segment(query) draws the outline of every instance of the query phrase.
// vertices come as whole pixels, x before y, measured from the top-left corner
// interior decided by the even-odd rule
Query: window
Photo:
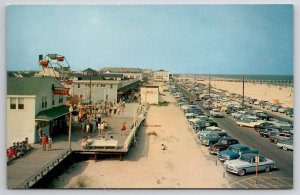
[[[102,84],[99,86],[104,87],[105,87],[105,84]]]
[[[10,109],[16,109],[16,98],[10,98]]]
[[[63,103],[63,96],[61,94],[59,97],[59,104]]]
[[[18,98],[18,109],[24,109],[24,98]]]
[[[45,105],[44,102],[44,96],[42,96],[42,107],[43,109]]]
[[[108,100],[108,95],[106,95],[106,100]]]
[[[110,88],[112,89],[113,88],[113,84],[110,84]]]
[[[54,95],[52,97],[52,105],[54,105],[55,104]]]
[[[94,87],[94,84],[92,84],[92,87]]]
[[[45,96],[45,109],[47,106],[47,96]]]
[[[79,87],[77,88],[80,88],[80,84],[76,85]]]

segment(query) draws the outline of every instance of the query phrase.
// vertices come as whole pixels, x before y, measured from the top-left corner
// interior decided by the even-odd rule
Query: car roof
[[[239,148],[247,148],[249,147],[241,144],[233,144],[235,145],[231,145],[230,147]]]
[[[242,154],[242,156],[250,158],[255,158],[257,156],[263,157],[263,156],[258,154],[252,153],[245,153],[247,154]]]
[[[229,136],[226,136],[219,139],[224,140],[238,140],[234,138]]]

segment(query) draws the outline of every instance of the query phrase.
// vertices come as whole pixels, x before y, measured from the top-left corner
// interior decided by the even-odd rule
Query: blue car
[[[227,150],[222,151],[217,154],[219,155],[217,155],[220,161],[230,160],[237,159],[242,155],[240,154],[244,154],[251,153],[258,154],[258,150],[249,148],[250,147],[243,145],[239,144],[236,144],[229,146]]]

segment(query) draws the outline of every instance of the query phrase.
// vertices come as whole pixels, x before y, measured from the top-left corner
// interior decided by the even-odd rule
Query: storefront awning
[[[69,106],[63,105],[61,106],[59,106],[54,108],[39,112],[36,117],[35,120],[38,121],[50,121],[65,115],[68,113],[69,113]]]

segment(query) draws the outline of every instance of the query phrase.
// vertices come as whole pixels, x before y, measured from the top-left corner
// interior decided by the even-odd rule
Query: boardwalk
[[[53,138],[53,143],[51,151],[43,151],[40,144],[33,144],[33,150],[29,152],[24,156],[11,162],[7,167],[7,184],[8,188],[24,188],[20,184],[29,178],[37,174],[41,169],[50,168],[58,162],[54,161],[58,161],[67,155],[69,151],[68,135],[60,135]],[[135,113],[139,105],[138,103],[131,103],[126,105],[125,113],[121,115],[117,115],[110,117],[102,118],[108,122],[110,130],[109,136],[113,135],[114,139],[118,140],[118,150],[123,150],[124,144],[126,140],[130,134],[130,130],[133,124]],[[83,151],[80,145],[82,139],[84,135],[80,133],[79,127],[80,126],[76,123],[72,125],[72,131],[71,146],[73,151]],[[126,136],[120,136],[120,129],[122,122],[126,122],[127,126],[127,132]],[[91,135],[92,139],[96,140],[100,138],[97,131],[94,131]]]

